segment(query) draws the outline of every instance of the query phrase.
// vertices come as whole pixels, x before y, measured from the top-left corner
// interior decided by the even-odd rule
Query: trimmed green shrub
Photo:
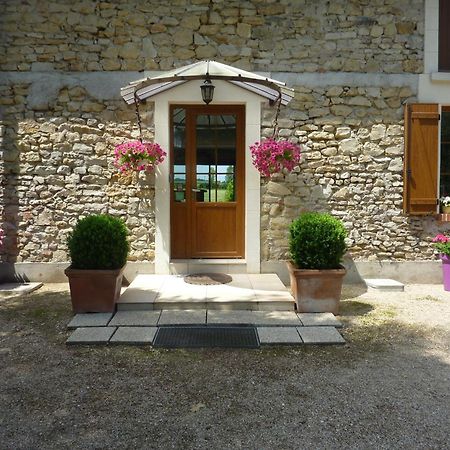
[[[345,239],[347,235],[347,231],[340,220],[327,213],[308,212],[302,214],[291,223],[290,230],[289,249],[292,260],[297,267],[301,269],[334,269],[339,268],[343,256],[346,250]]]
[[[78,221],[68,239],[69,254],[72,262],[71,267],[75,269],[110,270],[118,269],[126,264],[129,248],[129,244],[127,240],[128,231],[124,223],[121,219],[113,217],[109,215],[92,215]]]

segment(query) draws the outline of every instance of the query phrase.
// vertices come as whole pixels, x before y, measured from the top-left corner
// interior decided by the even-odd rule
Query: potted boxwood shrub
[[[123,273],[126,263],[129,250],[129,244],[127,240],[128,232],[123,220],[107,215],[92,215],[78,221],[68,239],[68,246],[71,263],[70,267],[64,271],[69,280],[72,304],[74,313],[97,312],[113,312],[115,308],[115,303],[120,295]]]
[[[291,225],[290,230],[289,248],[292,261],[287,262],[290,275],[291,291],[295,299],[297,310],[301,312],[330,312],[338,315],[343,278],[346,272],[345,268],[341,265],[342,258],[346,250],[345,239],[347,235],[347,231],[340,220],[327,213],[309,212],[301,214]]]

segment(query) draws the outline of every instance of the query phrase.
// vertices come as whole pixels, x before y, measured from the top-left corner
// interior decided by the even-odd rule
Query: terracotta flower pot
[[[339,308],[343,279],[346,273],[346,268],[326,270],[319,270],[297,269],[290,261],[286,261],[290,275],[291,291],[296,303],[297,312],[330,312],[336,315],[339,314]]]
[[[114,312],[116,308],[116,302],[120,296],[124,267],[120,269],[114,270],[87,270],[73,269],[69,267],[64,271],[69,280],[73,312],[76,313],[101,312]]]

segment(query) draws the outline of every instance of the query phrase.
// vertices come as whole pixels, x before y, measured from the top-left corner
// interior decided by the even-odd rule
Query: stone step
[[[188,301],[170,302],[139,302],[117,303],[117,311],[141,311],[164,310],[182,310],[187,309],[193,310],[206,309],[211,310],[234,311],[294,311],[296,303],[292,300],[281,301],[277,301],[254,302],[236,301],[204,302],[192,302]]]
[[[223,310],[284,311],[295,311],[295,301],[279,278],[274,274],[231,274],[233,279],[231,283],[216,285],[193,285],[184,282],[183,276],[169,275],[138,275],[120,297],[117,303],[117,311],[172,310],[194,309]]]
[[[340,328],[343,324],[331,313],[296,313],[292,311],[226,311],[199,309],[193,310],[119,311],[114,314],[110,313],[87,313],[75,315],[68,325],[68,329],[102,327],[140,327],[194,326],[252,326],[275,327],[319,327],[319,326]]]
[[[158,327],[152,326],[131,327],[129,326],[109,326],[105,327],[82,327],[75,329],[66,342],[67,345],[105,345],[109,344],[140,345],[153,345],[158,331]],[[256,331],[258,338],[258,346],[269,345],[293,345],[314,344],[318,345],[345,344],[345,341],[341,334],[334,327],[328,326],[320,326],[306,327],[302,326],[280,327],[273,327],[257,326]],[[205,343],[204,347],[209,347],[208,343]],[[205,329],[209,329],[205,325]]]
[[[369,289],[370,290],[388,292],[400,292],[404,291],[404,284],[395,280],[391,279],[363,279]]]

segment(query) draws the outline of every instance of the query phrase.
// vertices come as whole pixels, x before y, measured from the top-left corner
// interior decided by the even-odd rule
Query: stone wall
[[[271,261],[287,257],[287,226],[300,212],[309,209],[329,211],[343,219],[349,231],[350,256],[362,260],[414,260],[431,258],[430,236],[447,228],[431,218],[413,218],[402,215],[403,103],[416,97],[417,74],[423,71],[424,0],[333,1],[275,0],[222,1],[218,0],[179,0],[167,2],[128,0],[110,2],[17,0],[0,4],[0,96],[1,197],[0,212],[7,237],[0,254],[3,261],[67,261],[65,240],[76,219],[90,212],[107,212],[124,218],[131,232],[131,261],[153,261],[154,244],[154,181],[151,177],[128,180],[119,179],[112,165],[113,145],[138,136],[134,111],[119,98],[119,87],[140,75],[126,71],[163,70],[210,58],[250,70],[271,72],[274,78],[286,79],[296,90],[294,101],[280,113],[280,135],[304,144],[302,165],[293,174],[262,181],[262,261]],[[143,107],[144,128],[149,139],[153,135],[152,105]],[[274,109],[265,108],[262,134],[270,134]]]
[[[167,70],[200,59],[215,59],[247,69],[262,71],[316,72],[337,71],[353,72],[418,73],[423,72],[423,45],[424,11],[423,0],[380,0],[376,1],[332,0],[174,0],[163,2],[156,0],[83,1],[57,0],[2,1],[0,17],[0,64],[4,70],[35,71]]]
[[[403,187],[403,102],[414,100],[414,92],[408,87],[391,88],[334,86],[311,88],[296,86],[296,96],[289,108],[283,111],[280,123],[280,135],[299,142],[303,147],[302,163],[296,171],[286,176],[274,176],[271,180],[262,180],[262,261],[286,259],[288,255],[288,228],[291,221],[303,211],[312,210],[327,211],[342,219],[349,232],[349,255],[356,260],[399,260],[432,259],[434,252],[429,240],[438,230],[439,226],[435,218],[406,217],[402,211]],[[266,110],[265,134],[271,134],[273,111]],[[449,227],[441,225],[441,230]]]
[[[1,250],[4,262],[55,262],[68,260],[66,244],[67,236],[79,217],[92,213],[109,213],[124,219],[131,233],[131,261],[152,261],[154,256],[154,176],[140,174],[137,179],[120,178],[112,163],[114,146],[130,138],[137,138],[138,133],[133,109],[126,106],[122,100],[101,101],[91,98],[83,87],[64,88],[60,90],[50,112],[34,111],[27,107],[28,84],[19,84],[11,86],[2,86],[0,93],[0,103],[9,104],[2,122],[3,137],[1,174],[2,178],[2,220],[6,235],[4,246]],[[147,138],[152,139],[152,108],[146,108],[142,113]]]

